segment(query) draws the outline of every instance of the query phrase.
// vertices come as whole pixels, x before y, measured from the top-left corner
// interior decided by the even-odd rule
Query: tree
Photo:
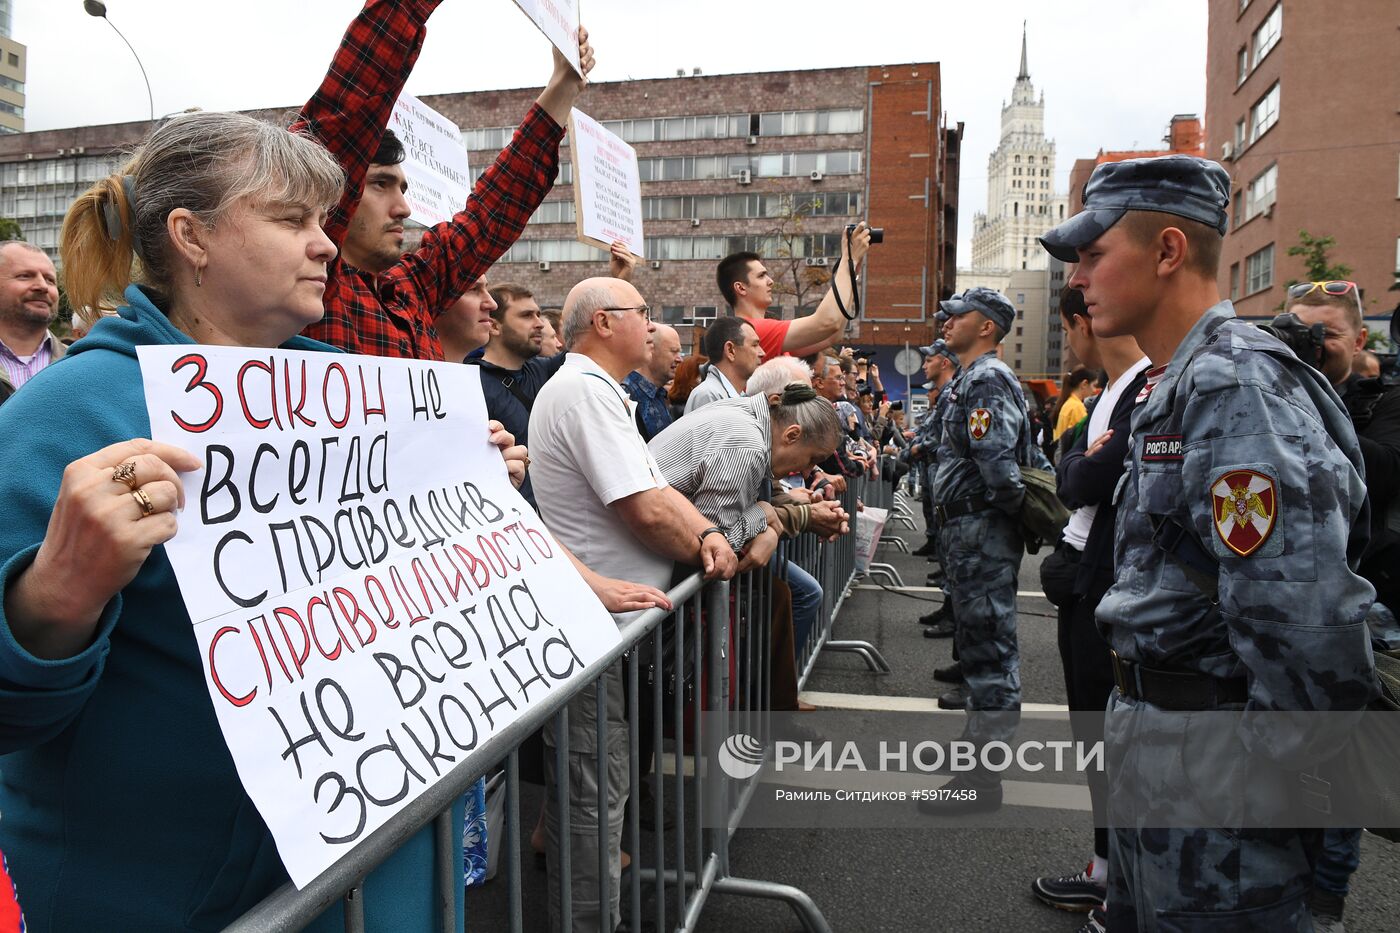
[[[1329,252],[1336,244],[1336,239],[1332,236],[1314,237],[1305,230],[1299,230],[1299,245],[1291,246],[1287,251],[1288,256],[1299,256],[1303,258],[1308,277],[1307,281],[1327,281],[1348,279],[1353,271],[1351,267],[1342,263],[1331,264]],[[1296,281],[1289,281],[1286,285],[1296,284]]]
[[[773,293],[777,296],[791,297],[796,316],[815,304],[814,298],[821,295],[832,278],[828,267],[807,265],[805,218],[822,207],[820,197],[800,202],[785,196],[784,211],[775,218],[776,225],[765,234],[777,243],[772,256],[764,256],[774,279]],[[828,258],[829,263],[835,263],[837,258]]]
[[[18,222],[9,218],[0,218],[0,241],[17,240],[23,240],[22,230]]]

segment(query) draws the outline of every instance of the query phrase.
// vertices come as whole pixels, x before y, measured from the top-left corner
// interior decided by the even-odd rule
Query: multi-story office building
[[[885,230],[885,242],[871,248],[864,285],[862,321],[848,330],[851,342],[887,347],[886,372],[896,348],[928,342],[937,300],[951,294],[956,258],[958,159],[963,125],[948,124],[942,112],[938,63],[676,78],[593,84],[580,102],[583,109],[638,149],[646,230],[646,260],[637,273],[636,284],[668,324],[701,326],[726,310],[715,280],[716,261],[733,251],[759,251],[777,280],[778,304],[769,315],[791,317],[816,306],[838,261],[844,227],[864,218]],[[576,240],[570,154],[566,145],[559,182],[522,237],[492,272],[497,281],[507,277],[531,287],[544,304],[560,304],[569,287],[581,277],[605,273],[605,254]],[[423,100],[465,128],[472,166],[485,165],[505,142],[537,91],[523,89],[430,97]]]
[[[1024,378],[1058,377],[1063,339],[1058,318],[1055,279],[1063,280],[1063,269],[1040,248],[1036,237],[1066,217],[1065,196],[1055,189],[1055,143],[1044,133],[1044,96],[1038,95],[1030,78],[1026,37],[1023,32],[1019,72],[1013,85],[1011,100],[1002,106],[999,146],[988,156],[987,209],[975,215],[971,267],[957,270],[957,286],[960,291],[980,285],[1003,293],[1017,309],[1017,319],[999,349],[1004,360]]]
[[[1220,286],[1244,316],[1271,316],[1283,303],[1286,282],[1307,277],[1302,259],[1287,252],[1299,243],[1299,231],[1336,238],[1331,260],[1348,265],[1364,293],[1366,313],[1374,328],[1396,304],[1393,286],[1400,263],[1400,208],[1397,204],[1397,167],[1400,163],[1400,123],[1395,92],[1400,86],[1400,56],[1396,55],[1395,7],[1375,0],[1210,0],[1207,66],[1206,153],[1222,162],[1232,175],[1230,230],[1224,242]]]
[[[646,229],[646,261],[637,269],[636,283],[664,320],[691,328],[685,336],[695,340],[706,322],[726,310],[714,278],[717,259],[744,248],[762,253],[779,282],[779,306],[769,313],[788,316],[815,307],[834,271],[845,226],[865,218],[885,229],[885,242],[872,248],[864,280],[862,319],[848,330],[848,341],[891,348],[928,343],[937,300],[951,294],[956,258],[958,156],[963,128],[942,115],[938,63],[644,80],[590,85],[581,107],[639,150]],[[25,134],[0,140],[0,215],[17,219],[28,239],[55,254],[62,215],[84,187],[113,170],[149,127],[142,122]],[[557,185],[517,243],[491,272],[495,281],[514,280],[533,289],[543,306],[559,306],[575,281],[607,272],[606,253],[576,241],[571,158],[566,144]],[[432,96],[423,100],[463,128],[475,171],[493,159],[538,91],[518,89]],[[282,111],[262,111],[258,116],[286,119]]]
[[[1004,271],[1046,269],[1049,258],[1034,238],[1065,218],[1065,196],[1055,190],[1055,143],[1044,133],[1044,95],[1037,95],[1029,74],[1026,38],[1023,33],[1020,69],[1013,86],[1011,102],[1002,106],[1000,142],[989,156],[987,210],[974,215],[971,269],[985,275],[994,270]]]
[[[25,46],[15,41],[11,35],[13,0],[0,0],[0,134],[23,133],[24,126],[26,58],[27,54]]]

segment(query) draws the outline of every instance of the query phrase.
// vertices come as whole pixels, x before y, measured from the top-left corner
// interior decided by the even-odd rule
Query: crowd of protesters
[[[1026,471],[1053,469],[1070,518],[1042,566],[1044,592],[1058,609],[1060,651],[1071,710],[1101,711],[1124,699],[1123,664],[1152,673],[1121,606],[1122,556],[1138,543],[1119,517],[1125,471],[1134,503],[1153,492],[1134,466],[1133,425],[1151,393],[1198,391],[1164,382],[1173,350],[1152,315],[1208,294],[1215,275],[1209,236],[1224,208],[1208,163],[1176,168],[1175,185],[1204,190],[1150,208],[1187,229],[1120,218],[1144,213],[1129,193],[1170,188],[1153,166],[1096,175],[1099,229],[1069,223],[1046,235],[1046,249],[1081,263],[1059,307],[1079,367],[1065,375],[1058,400],[1042,406],[997,355],[1015,312],[995,291],[974,288],[941,304],[942,339],[923,349],[929,408],[917,425],[887,396],[876,362],[838,344],[871,236],[858,224],[815,311],[791,321],[768,319],[774,284],[760,254],[738,252],[717,263],[715,287],[732,309],[688,349],[631,280],[635,259],[615,243],[609,276],[578,281],[556,312],[493,269],[553,186],[568,113],[587,83],[557,51],[547,85],[460,211],[406,252],[404,146],[385,126],[420,50],[435,0],[370,0],[347,30],[324,81],[286,129],[235,114],[194,112],[164,120],[117,173],[95,184],[70,210],[60,239],[68,297],[81,311],[71,349],[48,332],[59,302],[54,264],[27,243],[0,244],[0,431],[27,441],[1,449],[0,609],[0,836],[24,906],[36,929],[201,929],[226,926],[288,879],[269,834],[243,788],[209,703],[191,627],[164,549],[186,494],[179,475],[200,466],[188,452],[149,440],[137,347],[206,344],[364,354],[476,366],[490,420],[485,428],[515,483],[619,625],[668,602],[666,590],[697,569],[709,580],[756,572],[773,576],[772,708],[799,711],[797,667],[824,601],[820,582],[780,554],[779,542],[808,532],[826,540],[850,533],[852,520],[836,499],[857,479],[922,488],[933,583],[948,594],[925,634],[954,639],[954,664],[934,674],[951,687],[939,705],[971,712],[968,734],[979,743],[1008,738],[1019,723],[1020,687],[1014,616]],[[1354,283],[1326,282],[1291,287],[1287,309],[1322,334],[1315,381],[1281,363],[1294,407],[1324,414],[1298,429],[1339,491],[1317,523],[1332,533],[1339,612],[1358,620],[1357,592],[1399,603],[1400,536],[1393,516],[1400,475],[1400,396],[1377,380]],[[1135,929],[1156,896],[1164,909],[1269,909],[1278,929],[1337,923],[1359,855],[1359,830],[1297,835],[1311,875],[1281,855],[1258,883],[1205,908],[1152,890],[1152,871],[1194,871],[1183,860],[1238,851],[1239,840],[1187,840],[1165,856],[1143,835],[1104,829],[1108,778],[1089,781],[1097,827],[1085,871],[1036,879],[1033,891],[1051,906],[1090,911],[1089,928]],[[568,775],[545,753],[540,771],[547,799],[532,841],[546,857],[551,918],[569,889],[574,930],[614,929],[620,921],[623,813],[631,794],[627,718],[657,711],[628,709],[619,667],[604,675],[602,705],[587,690],[568,705]],[[364,880],[368,929],[430,929],[435,915],[431,831],[423,831]],[[1142,242],[1159,249],[1158,304],[1114,287],[1110,263],[1132,263]],[[1190,684],[1234,702],[1268,677],[1236,667],[1189,672]],[[920,808],[951,813],[1001,806],[1000,779],[980,772],[954,778],[978,803]],[[1240,552],[1212,554],[1223,581],[1197,614],[1232,612]],[[1138,301],[1137,319],[1104,327],[1082,296],[1096,287],[1098,307]],[[1331,686],[1307,695],[1317,709],[1356,704]],[[608,747],[602,772],[592,749],[605,720]],[[582,74],[594,64],[588,33],[579,31]],[[345,923],[337,907],[312,925],[328,931]],[[555,787],[569,786],[567,839]],[[553,720],[540,737],[546,750],[560,742]],[[570,850],[568,885],[555,869]],[[612,902],[596,901],[604,872]]]

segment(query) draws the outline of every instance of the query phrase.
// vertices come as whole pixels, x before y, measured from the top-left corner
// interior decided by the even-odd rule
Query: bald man
[[[665,387],[671,380],[682,358],[680,336],[674,328],[665,324],[655,324],[647,361],[643,366],[629,374],[623,384],[631,397],[637,403],[636,418],[638,428],[644,440],[649,441],[672,423],[672,419]]]
[[[532,473],[540,514],[555,537],[595,572],[667,590],[675,562],[701,566],[708,578],[729,579],[737,569],[737,556],[723,534],[667,481],[637,430],[631,402],[620,383],[631,372],[647,365],[654,331],[648,305],[632,283],[613,278],[591,278],[577,284],[566,298],[562,321],[567,360],[536,396],[529,421]],[[620,847],[624,808],[628,795],[628,734],[621,672],[616,664],[604,676],[606,706],[600,710],[593,690],[585,690],[568,705],[568,766],[574,792],[570,796],[571,905],[574,931],[614,929],[620,921]],[[557,803],[556,755],[545,753],[549,916],[561,917],[561,821]],[[595,754],[600,718],[606,721],[607,770],[600,772]],[[598,902],[598,878],[604,870],[610,875],[610,904]],[[549,750],[558,744],[554,719],[543,733]],[[600,864],[598,834],[606,833],[607,865]],[[597,813],[598,790],[607,789],[607,811]],[[619,624],[628,623],[638,612],[617,614]]]

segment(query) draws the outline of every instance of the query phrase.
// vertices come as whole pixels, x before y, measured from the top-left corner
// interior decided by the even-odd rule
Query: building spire
[[[1018,80],[1029,79],[1027,52],[1026,21],[1023,19],[1023,38],[1021,55],[1020,70],[1018,76]]]

